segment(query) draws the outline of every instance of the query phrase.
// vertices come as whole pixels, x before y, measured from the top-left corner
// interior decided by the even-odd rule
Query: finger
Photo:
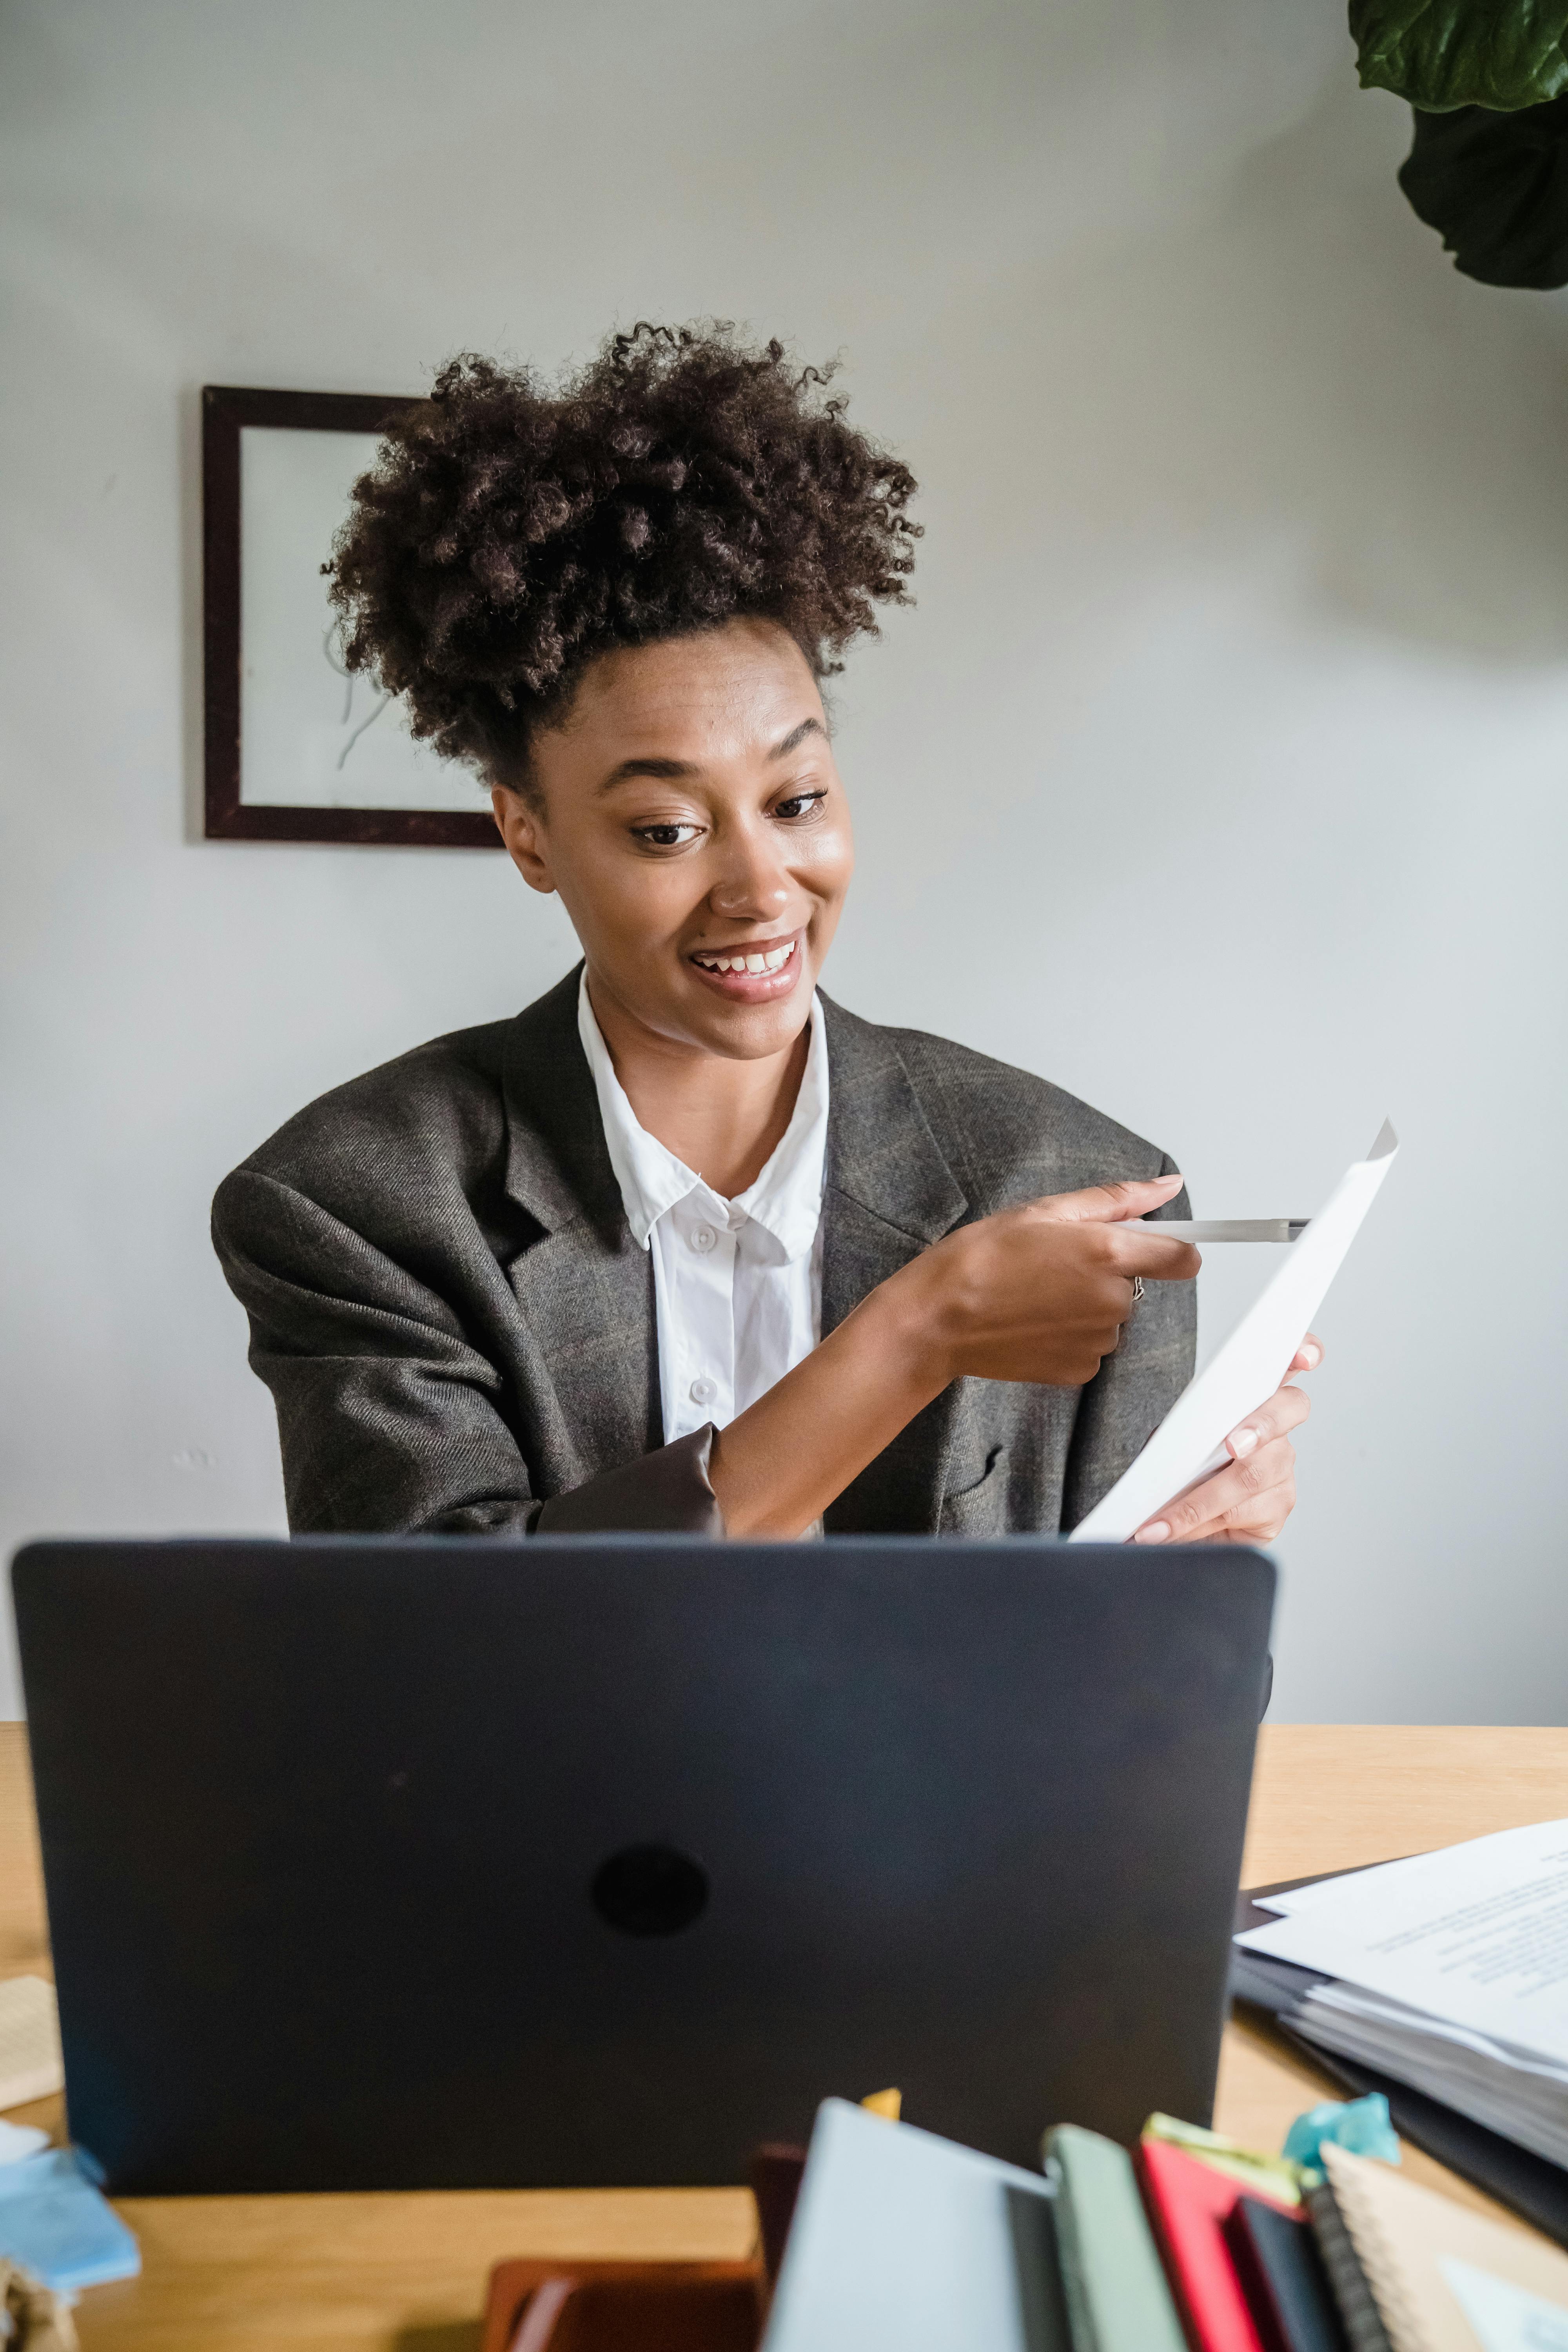
[[[1217,1517],[1182,1538],[1184,1543],[1235,1542],[1239,1543],[1268,1543],[1278,1538],[1295,1506],[1296,1491],[1293,1478],[1245,1503],[1235,1504]]]
[[[1137,1274],[1154,1281],[1187,1281],[1195,1277],[1203,1264],[1199,1251],[1190,1243],[1160,1235],[1158,1223],[1121,1223],[1103,1231],[1103,1245],[1119,1273]]]
[[[1261,1497],[1282,1486],[1289,1489],[1293,1499],[1295,1456],[1288,1438],[1281,1437],[1263,1445],[1251,1456],[1217,1472],[1173,1503],[1134,1533],[1134,1542],[1192,1541],[1208,1525],[1227,1521],[1234,1513],[1256,1513],[1260,1519],[1271,1514],[1256,1510]],[[1289,1512],[1279,1513],[1280,1525]]]
[[[1280,1505],[1268,1522],[1257,1525],[1245,1525],[1236,1521],[1215,1522],[1199,1528],[1182,1539],[1184,1547],[1198,1545],[1246,1545],[1265,1547],[1277,1541],[1282,1532],[1294,1506],[1293,1492],[1290,1502]]]
[[[1197,1545],[1226,1543],[1267,1545],[1276,1540],[1283,1529],[1294,1507],[1294,1488],[1276,1490],[1279,1497],[1266,1517],[1251,1517],[1238,1512],[1202,1524],[1178,1537],[1161,1539],[1176,1542],[1181,1549]],[[1135,1541],[1147,1540],[1141,1536]]]
[[[1277,1440],[1247,1462],[1229,1465],[1165,1511],[1164,1517],[1173,1523],[1173,1539],[1186,1542],[1203,1539],[1205,1531],[1223,1526],[1279,1527],[1295,1503],[1295,1456],[1288,1439]]]
[[[1058,1195],[1044,1196],[1032,1204],[1047,1221],[1068,1223],[1113,1223],[1142,1216],[1173,1199],[1184,1181],[1179,1173],[1152,1179],[1114,1182]]]
[[[1311,1401],[1300,1388],[1284,1385],[1231,1433],[1225,1442],[1234,1460],[1242,1460],[1251,1455],[1269,1441],[1284,1435],[1305,1422],[1311,1410]]]

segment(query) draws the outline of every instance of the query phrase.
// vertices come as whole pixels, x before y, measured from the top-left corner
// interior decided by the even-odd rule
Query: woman
[[[416,732],[487,778],[503,841],[530,887],[563,897],[585,962],[518,1017],[436,1040],[303,1110],[222,1185],[215,1242],[252,1325],[251,1362],[275,1395],[293,1529],[521,1532],[644,1528],[789,1538],[809,1531],[1065,1531],[1112,1485],[1191,1376],[1196,1252],[1139,1220],[1186,1210],[1180,1178],[1161,1152],[1045,1082],[934,1037],[866,1024],[816,992],[851,875],[851,829],[819,686],[880,603],[907,601],[913,477],[849,425],[818,373],[738,346],[727,332],[637,329],[555,394],[481,360],[451,364],[358,486],[333,565],[350,663],[404,698]],[[1294,1504],[1291,1431],[1309,1408],[1289,1381],[1231,1438],[1232,1462],[1140,1532],[1142,1539],[1271,1539]]]

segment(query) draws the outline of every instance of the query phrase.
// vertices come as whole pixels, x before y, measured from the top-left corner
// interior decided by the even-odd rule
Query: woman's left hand
[[[1275,1395],[1234,1431],[1226,1442],[1232,1460],[1138,1529],[1132,1540],[1145,1544],[1169,1541],[1267,1544],[1277,1538],[1295,1504],[1295,1456],[1289,1433],[1305,1421],[1310,1410],[1309,1398],[1294,1383],[1296,1373],[1315,1369],[1324,1355],[1321,1342],[1309,1333]]]

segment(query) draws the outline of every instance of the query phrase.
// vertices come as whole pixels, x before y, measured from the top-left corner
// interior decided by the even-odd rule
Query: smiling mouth
[[[721,953],[717,951],[695,951],[689,960],[701,970],[719,974],[772,975],[782,970],[797,952],[798,938],[792,939],[773,947]]]

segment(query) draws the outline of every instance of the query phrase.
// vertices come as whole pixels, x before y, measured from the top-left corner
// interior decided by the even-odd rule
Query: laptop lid
[[[695,1544],[679,1538],[386,1539],[37,1543],[12,1570],[74,2135],[121,2193],[737,2181],[754,2142],[806,2136],[821,2098],[900,2085],[911,2122],[1016,2164],[1034,2165],[1043,2127],[1063,2118],[1130,2138],[1151,2109],[1209,2116],[1275,1570],[1249,1551],[847,1538],[812,1544]]]

